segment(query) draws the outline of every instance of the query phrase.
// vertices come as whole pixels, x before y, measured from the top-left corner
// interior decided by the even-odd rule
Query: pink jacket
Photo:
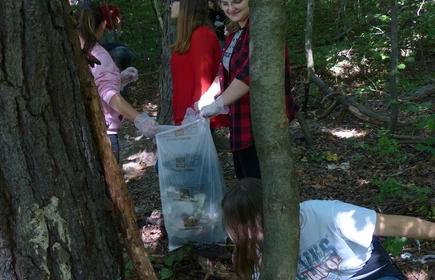
[[[94,78],[103,107],[107,130],[107,134],[117,134],[121,126],[124,116],[119,113],[109,105],[111,99],[116,93],[120,93],[121,86],[120,71],[107,51],[100,45],[96,44],[90,53],[97,58],[101,63],[101,65],[95,64],[94,67],[89,66],[90,71]]]

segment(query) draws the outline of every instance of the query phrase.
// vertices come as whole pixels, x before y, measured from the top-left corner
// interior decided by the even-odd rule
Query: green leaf
[[[186,249],[186,252],[190,252],[193,248],[195,246],[191,243],[187,243],[189,244],[185,244],[183,247],[185,251]]]
[[[163,268],[160,272],[159,275],[160,273],[160,278],[161,280],[168,279],[169,279],[174,276],[174,274],[172,270],[167,268]]]
[[[428,137],[425,142],[426,144],[430,146],[435,143],[435,137]]]
[[[319,163],[323,161],[325,159],[325,155],[319,154],[315,154],[311,156],[311,160]]]
[[[176,260],[178,261],[176,262],[179,262],[183,260],[185,254],[184,250],[182,250],[178,252]]]
[[[428,121],[428,125],[427,123],[429,129],[432,131],[434,131],[435,127],[435,120],[431,119],[429,119]]]
[[[148,253],[148,257],[150,261],[150,262],[154,262],[155,261],[155,257],[153,255],[149,254]]]
[[[432,104],[431,102],[425,102],[419,105],[423,108],[429,108],[433,105]]]
[[[408,239],[405,237],[393,237],[395,238],[390,237],[388,238],[387,238],[384,244],[384,246],[386,250],[391,252],[393,256],[397,256],[402,252],[403,248],[403,246],[407,244],[408,243]]]
[[[132,269],[133,267],[131,259],[125,266],[125,269]]]
[[[411,112],[417,112],[415,113],[419,112],[419,107],[414,105],[410,105],[412,106],[409,106],[407,110]]]
[[[415,148],[417,151],[426,151],[428,147],[426,145],[418,144],[417,144]]]
[[[173,266],[173,263],[175,259],[176,255],[172,255],[168,257],[165,261],[165,265],[171,267]]]
[[[405,69],[406,67],[406,65],[402,63],[398,65],[397,68],[400,69]]]

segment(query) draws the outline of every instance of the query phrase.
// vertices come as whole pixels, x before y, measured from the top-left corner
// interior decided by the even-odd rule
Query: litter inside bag
[[[221,207],[221,202],[226,191],[225,183],[222,170],[213,141],[211,134],[209,120],[203,120],[199,119],[181,126],[166,126],[158,127],[158,132],[156,136],[157,143],[160,192],[165,226],[168,235],[170,251],[182,246],[189,242],[195,242],[203,244],[225,244],[226,234],[223,224],[223,215]]]

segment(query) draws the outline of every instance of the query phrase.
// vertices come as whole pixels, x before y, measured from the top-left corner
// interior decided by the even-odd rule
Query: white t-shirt
[[[322,280],[324,279],[345,280],[350,278],[363,267],[370,257],[373,248],[371,244],[376,222],[376,211],[337,201],[310,200],[300,204],[301,223],[300,246],[297,279],[302,280]]]
[[[243,29],[239,29],[235,34],[230,44],[226,50],[223,56],[222,61],[224,67],[228,72],[229,70],[229,65],[232,53],[237,42],[240,37],[242,30]]]

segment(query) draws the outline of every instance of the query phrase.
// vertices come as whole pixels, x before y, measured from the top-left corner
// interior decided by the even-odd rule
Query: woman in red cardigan
[[[171,59],[171,67],[173,91],[172,108],[174,121],[175,125],[181,125],[188,107],[194,109],[194,102],[198,100],[208,89],[216,76],[221,57],[220,43],[209,22],[208,11],[208,2],[204,0],[182,0],[180,1],[172,1],[171,8],[171,17],[177,20],[177,40],[171,47],[173,52]],[[228,126],[228,115],[220,115],[210,119],[210,125],[212,129]]]

